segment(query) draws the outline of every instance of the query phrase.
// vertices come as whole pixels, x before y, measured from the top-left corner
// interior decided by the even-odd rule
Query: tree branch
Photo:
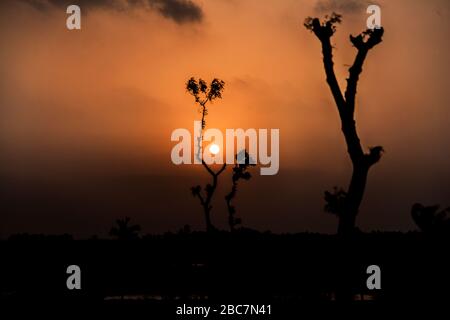
[[[330,37],[323,39],[319,38],[321,42],[322,46],[323,60],[324,67],[326,74],[326,80],[332,93],[334,99],[338,108],[340,115],[343,116],[345,112],[345,101],[335,75],[333,58]]]
[[[216,174],[218,176],[219,175],[224,171],[226,167],[226,163],[224,163],[221,168]]]
[[[206,205],[205,204],[204,200],[201,194],[199,193],[195,194],[197,195],[199,199],[202,206]]]
[[[203,159],[202,160],[202,164],[212,176],[215,176],[216,175],[213,170],[209,167]]]
[[[219,168],[218,172],[214,172],[206,163],[203,159],[202,162],[203,165],[211,175],[216,177],[222,173],[225,169],[226,167],[226,163],[224,163],[220,169]]]
[[[347,86],[345,94],[345,98],[347,106],[348,111],[347,116],[351,119],[353,119],[354,112],[355,106],[355,100],[357,88],[357,83],[359,79],[359,75],[361,74],[362,70],[362,66],[367,55],[367,51],[364,47],[363,49],[359,49],[353,64],[349,69],[349,77],[347,80]]]
[[[355,37],[350,35],[350,40],[354,46],[358,51],[353,64],[349,69],[349,77],[347,80],[347,88],[345,94],[345,100],[347,105],[348,113],[349,117],[353,118],[355,106],[355,100],[357,89],[357,84],[359,79],[359,75],[361,74],[363,65],[368,52],[371,49],[382,41],[382,37],[384,32],[383,28],[371,30],[369,29]],[[364,41],[366,37],[368,40]]]
[[[323,60],[324,67],[326,74],[326,79],[338,108],[339,113],[342,115],[344,111],[345,102],[335,74],[334,67],[332,51],[331,38],[335,31],[334,23],[340,23],[339,16],[337,20],[329,20],[321,25],[319,18],[315,18],[305,22],[305,26],[313,32],[320,41],[322,46]]]

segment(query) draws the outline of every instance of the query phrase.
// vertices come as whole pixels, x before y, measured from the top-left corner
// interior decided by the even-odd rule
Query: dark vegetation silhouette
[[[337,215],[339,220],[338,234],[343,235],[353,234],[355,230],[356,218],[364,193],[369,169],[380,160],[383,150],[381,146],[370,147],[368,153],[364,152],[357,132],[355,118],[355,99],[359,77],[362,71],[363,64],[369,51],[382,41],[382,37],[384,32],[383,28],[377,29],[368,29],[355,37],[350,34],[350,41],[357,50],[356,57],[353,64],[349,69],[349,75],[345,95],[341,91],[334,71],[331,38],[336,31],[336,25],[341,23],[341,15],[333,12],[322,21],[317,18],[308,17],[304,22],[304,26],[313,33],[321,42],[326,80],[332,94],[338,110],[342,126],[342,130],[347,146],[347,150],[351,160],[353,169],[351,180],[347,191],[337,190],[325,193],[325,200],[327,201],[326,210]]]
[[[426,206],[419,203],[415,203],[412,207],[411,211],[411,215],[414,221],[421,231],[428,233],[438,234],[443,233],[450,233],[450,219],[447,215],[450,211],[450,207],[439,211],[440,205]]]
[[[340,236],[310,233],[278,234],[238,229],[234,232],[219,231],[212,233],[192,231],[186,226],[178,233],[167,232],[161,235],[152,234],[144,235],[135,241],[126,241],[101,239],[75,240],[66,235],[58,236],[31,235],[11,236],[9,240],[0,242],[2,261],[0,265],[0,302],[4,307],[10,302],[25,305],[33,301],[54,306],[59,303],[73,303],[77,308],[84,302],[90,305],[99,303],[103,306],[128,305],[145,307],[152,319],[165,319],[181,304],[211,304],[234,303],[273,304],[273,311],[283,319],[301,318],[303,311],[301,307],[315,302],[328,303],[322,306],[334,306],[339,291],[344,285],[351,289],[353,305],[357,307],[378,307],[386,302],[388,307],[403,301],[409,305],[429,301],[436,304],[448,300],[448,273],[450,261],[445,253],[448,248],[448,235],[430,236],[423,232],[377,232],[357,234],[352,248],[344,256],[341,243],[348,240]],[[366,284],[366,267],[372,264],[380,265],[382,272],[382,290],[368,290]],[[82,290],[67,290],[66,283],[67,279],[66,268],[72,264],[80,265],[81,271]],[[161,318],[153,316],[158,309],[162,314]],[[366,303],[354,299],[375,299]],[[342,278],[343,270],[347,270],[349,277]]]
[[[208,114],[208,104],[217,99],[221,99],[225,84],[222,80],[215,78],[209,85],[202,79],[197,80],[192,77],[188,81],[186,85],[187,91],[195,98],[195,102],[199,105],[199,111],[202,115],[201,122],[201,133],[198,139],[198,149],[195,156],[201,161],[203,166],[211,176],[212,182],[206,185],[203,190],[200,184],[191,188],[193,196],[198,198],[203,209],[206,227],[207,232],[216,230],[216,229],[211,220],[211,213],[212,207],[211,203],[214,194],[217,187],[219,175],[225,170],[226,164],[224,163],[218,171],[214,171],[211,167],[207,165],[203,158],[202,148],[203,138],[203,131],[206,126],[206,117]]]
[[[332,192],[328,191],[325,191],[324,198],[326,203],[324,207],[324,211],[335,215],[338,217],[344,212],[345,208],[345,201],[347,194],[342,188],[334,187],[334,189]]]
[[[232,205],[232,200],[236,197],[238,184],[239,180],[250,180],[251,174],[248,170],[250,166],[256,166],[250,163],[250,156],[246,150],[242,150],[236,157],[236,160],[240,160],[239,157],[242,156],[244,157],[244,163],[236,163],[233,169],[232,178],[232,187],[230,192],[225,196],[225,200],[227,205],[228,215],[228,222],[230,229],[230,231],[234,231],[236,226],[242,224],[242,219],[236,216],[236,209],[234,205]]]
[[[109,235],[119,240],[134,240],[139,239],[139,233],[141,229],[140,225],[130,225],[131,220],[128,216],[123,219],[117,219],[116,221],[116,225],[118,226],[113,226],[110,231]]]

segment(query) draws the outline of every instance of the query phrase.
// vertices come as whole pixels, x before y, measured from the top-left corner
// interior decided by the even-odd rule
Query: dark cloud
[[[61,8],[65,8],[72,4],[78,5],[82,10],[99,9],[105,9],[123,11],[128,9],[137,7],[145,9],[154,10],[166,18],[170,19],[180,24],[192,22],[200,22],[203,18],[203,12],[200,6],[199,6],[191,0],[19,0],[26,3],[27,3],[37,9],[43,11],[56,7]]]
[[[203,13],[200,7],[191,1],[185,0],[149,0],[149,3],[153,6],[155,6],[158,10],[164,17],[172,19],[178,23],[201,21]]]
[[[369,4],[369,2],[365,0],[318,0],[315,5],[314,9],[320,13],[328,13],[332,12],[343,13],[355,13],[364,12]],[[372,4],[376,4],[373,1]]]

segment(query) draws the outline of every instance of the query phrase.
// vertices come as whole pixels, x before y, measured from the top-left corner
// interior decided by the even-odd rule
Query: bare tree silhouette
[[[212,183],[208,184],[204,187],[204,193],[202,193],[202,189],[200,185],[195,186],[191,188],[193,196],[198,198],[203,209],[205,218],[206,228],[208,232],[213,231],[216,229],[212,223],[210,214],[212,209],[211,202],[218,183],[218,177],[226,168],[225,162],[220,169],[216,172],[212,170],[210,166],[207,165],[203,158],[201,148],[203,141],[203,131],[206,126],[206,117],[208,113],[207,104],[212,103],[217,98],[221,99],[225,83],[221,79],[214,78],[208,87],[207,83],[202,79],[197,80],[192,77],[187,81],[186,88],[189,93],[195,98],[195,102],[200,106],[199,111],[202,115],[201,124],[201,133],[198,139],[198,148],[196,156],[201,160],[202,164],[212,178]]]
[[[240,160],[240,156],[244,156],[244,163],[240,164],[236,163],[233,169],[232,180],[232,188],[230,192],[225,197],[226,202],[229,215],[228,218],[228,223],[232,232],[236,226],[242,223],[242,219],[235,216],[236,212],[235,207],[230,202],[235,198],[237,191],[238,182],[240,179],[245,180],[249,180],[251,177],[251,173],[247,171],[250,166],[256,166],[250,163],[250,155],[245,151],[247,150],[243,150],[235,156],[238,161]]]
[[[119,240],[135,240],[139,238],[139,233],[141,229],[142,228],[138,225],[130,225],[131,218],[127,217],[123,219],[118,219],[116,220],[117,228],[116,226],[112,227],[109,233],[109,235],[118,239]]]
[[[338,234],[352,234],[355,229],[355,222],[364,193],[369,169],[380,160],[383,150],[381,146],[370,147],[368,154],[363,151],[356,128],[356,124],[354,115],[355,107],[355,98],[357,90],[357,85],[362,69],[363,64],[370,49],[374,47],[382,41],[382,37],[384,32],[383,28],[377,29],[368,29],[355,37],[350,34],[350,41],[357,50],[356,57],[353,64],[349,69],[349,77],[347,80],[347,86],[344,96],[340,88],[334,71],[333,62],[331,39],[336,30],[336,24],[341,23],[341,15],[337,14],[333,12],[331,16],[326,16],[323,22],[316,18],[308,17],[305,21],[304,26],[316,35],[322,44],[323,61],[327,82],[336,104],[340,117],[344,137],[347,145],[348,153],[352,162],[353,170],[351,180],[347,192],[339,196],[345,196],[342,208],[338,214],[339,221]]]
[[[447,208],[438,212],[440,205],[426,206],[419,203],[415,203],[412,207],[411,212],[412,217],[414,221],[421,231],[428,233],[433,233],[450,232],[450,218],[447,217],[447,213],[450,213],[450,208]]]

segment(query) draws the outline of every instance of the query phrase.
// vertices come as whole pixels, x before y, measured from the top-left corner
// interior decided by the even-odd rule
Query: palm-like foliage
[[[117,226],[112,227],[109,233],[110,235],[111,236],[116,238],[119,240],[134,240],[139,238],[139,233],[141,229],[142,228],[138,225],[130,225],[131,218],[127,217],[123,219],[117,219],[116,222]]]

